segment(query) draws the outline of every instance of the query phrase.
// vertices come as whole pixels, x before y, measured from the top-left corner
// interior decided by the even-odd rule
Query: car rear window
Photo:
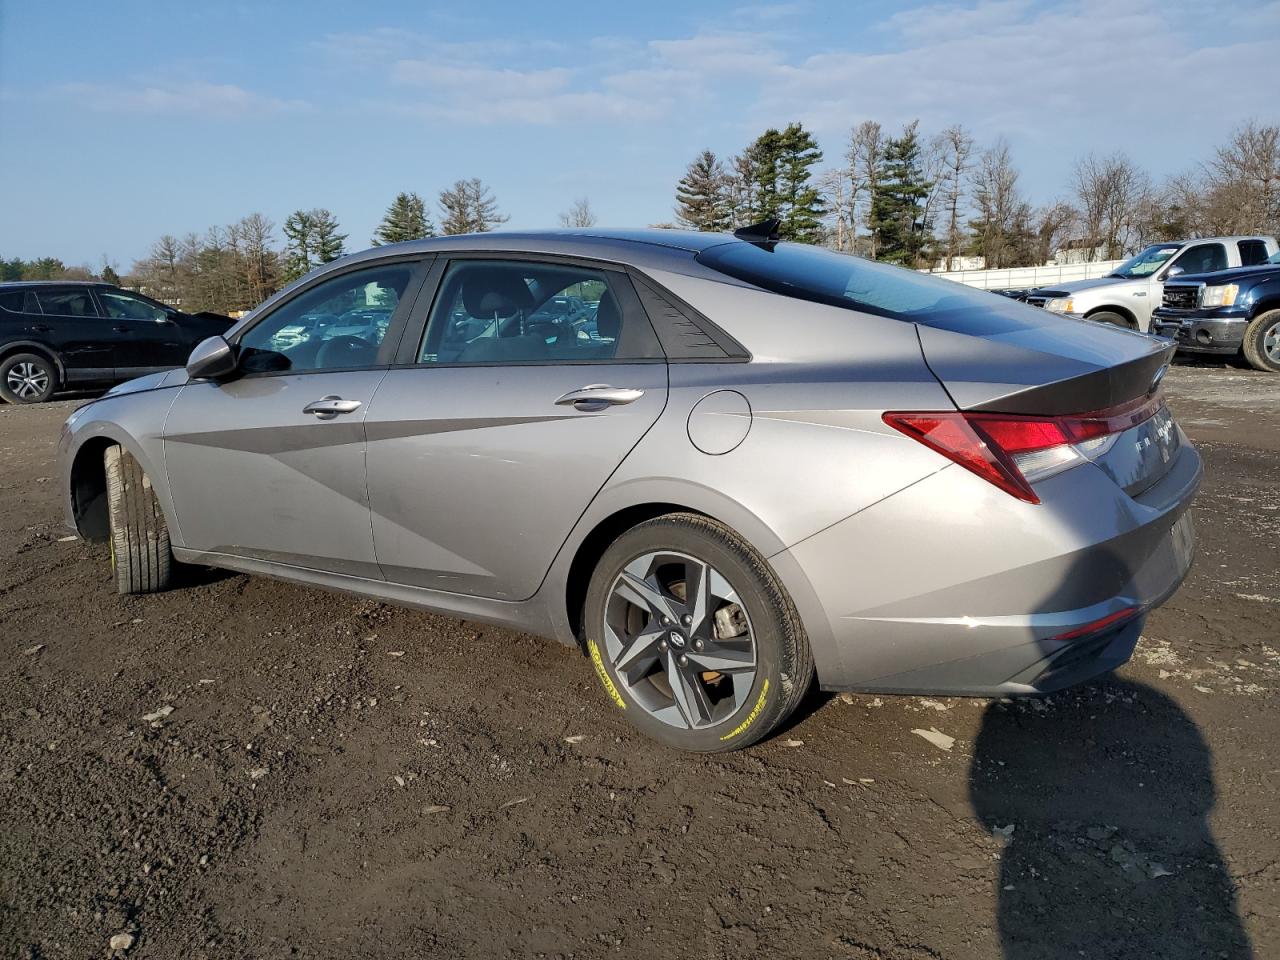
[[[697,261],[726,275],[782,295],[973,335],[986,336],[1042,326],[1048,321],[1042,311],[998,295],[943,278],[801,244],[780,243],[770,247],[746,242],[730,242],[699,252]]]

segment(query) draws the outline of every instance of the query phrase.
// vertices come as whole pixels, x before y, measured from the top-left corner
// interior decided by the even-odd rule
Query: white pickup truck
[[[1150,328],[1152,311],[1160,306],[1164,281],[1180,274],[1198,274],[1263,263],[1278,250],[1276,238],[1267,236],[1230,236],[1153,244],[1125,262],[1109,275],[1097,279],[1077,281],[1034,290],[1027,297],[1027,302],[1061,314],[1108,323],[1147,333]]]

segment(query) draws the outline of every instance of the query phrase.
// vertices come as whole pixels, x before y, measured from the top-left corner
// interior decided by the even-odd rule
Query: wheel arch
[[[66,384],[66,375],[65,366],[58,352],[48,345],[38,341],[26,340],[9,341],[0,346],[0,363],[4,362],[13,355],[23,353],[35,353],[44,357],[54,364],[60,384]]]
[[[1141,329],[1136,315],[1131,311],[1125,307],[1119,304],[1107,303],[1095,307],[1086,312],[1085,318],[1088,319],[1099,313],[1106,312],[1115,313],[1125,318],[1130,325],[1130,329],[1137,330]]]
[[[67,523],[84,539],[95,542],[104,542],[109,536],[106,494],[106,470],[103,454],[109,447],[120,446],[137,459],[155,491],[170,532],[177,530],[162,463],[147,455],[142,445],[118,425],[109,421],[96,421],[77,426],[63,457],[63,487],[67,500]]]

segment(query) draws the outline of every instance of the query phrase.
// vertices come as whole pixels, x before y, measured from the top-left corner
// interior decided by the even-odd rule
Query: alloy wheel
[[[6,373],[6,386],[18,399],[29,400],[37,399],[48,390],[51,380],[50,372],[35,362],[25,361],[13,365]]]
[[[1262,340],[1263,349],[1267,357],[1275,363],[1280,364],[1280,322],[1277,322],[1264,332]]]
[[[715,725],[735,714],[744,705],[756,679],[757,657],[755,638],[748,615],[731,583],[709,564],[685,553],[662,551],[646,553],[629,562],[612,584],[605,607],[604,642],[617,677],[634,702],[657,720],[678,728],[697,729]]]

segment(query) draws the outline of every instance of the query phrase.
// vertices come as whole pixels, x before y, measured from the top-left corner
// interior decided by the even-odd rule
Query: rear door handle
[[[127,333],[131,332],[131,328],[127,326],[123,325],[115,325],[111,328],[114,332],[123,333]]]
[[[331,420],[339,415],[354,412],[362,405],[360,401],[343,399],[337,396],[328,396],[312,402],[303,407],[303,413],[310,413],[322,420]]]
[[[597,409],[606,406],[630,404],[644,395],[644,390],[636,388],[617,388],[603,384],[587,385],[564,394],[554,402],[558,405],[573,405],[579,409]]]

